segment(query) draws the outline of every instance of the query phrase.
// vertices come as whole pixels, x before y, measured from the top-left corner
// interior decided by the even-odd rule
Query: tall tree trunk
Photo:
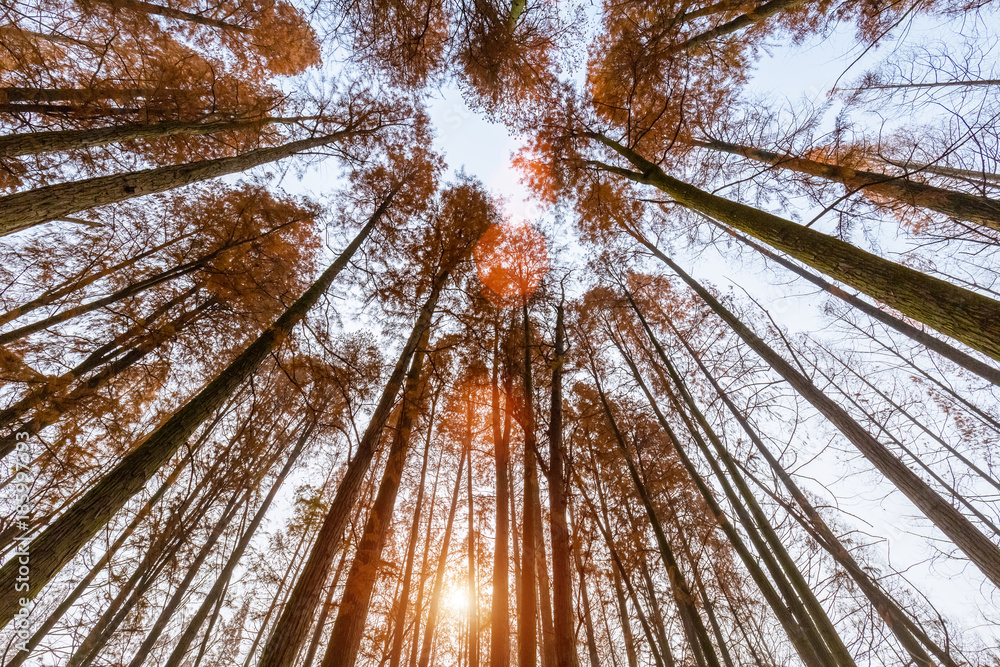
[[[846,667],[854,667],[854,662],[835,628],[804,577],[771,525],[723,444],[687,390],[683,380],[661,346],[627,289],[627,296],[659,358],[691,413],[711,442],[727,470],[730,478],[739,490],[737,495],[709,451],[706,443],[688,417],[666,378],[661,378],[668,397],[709,464],[746,529],[762,556],[770,549],[781,569],[770,565],[771,559],[767,556],[766,561],[772,569],[772,577],[783,586],[785,581],[794,589],[785,593],[790,607],[799,616],[801,625],[811,634],[816,631],[822,639],[815,642],[821,653],[828,652],[830,661]],[[639,381],[637,370],[630,360],[629,364]]]
[[[255,535],[278,491],[311,437],[317,420],[313,419],[304,429],[302,434],[289,454],[285,464],[275,478],[269,491],[229,557],[225,565],[195,614],[188,623],[185,630],[176,643],[164,667],[180,667],[190,646],[195,640],[202,625],[213,607],[218,607],[217,603],[222,601],[223,592],[245,551]],[[137,656],[140,665],[143,657],[141,650]]]
[[[157,253],[176,243],[192,236],[195,232],[189,232],[140,252],[122,261],[88,275],[75,277],[52,288],[41,295],[10,310],[0,316],[0,326],[33,311],[50,304],[101,279],[133,265],[144,259]]]
[[[735,33],[783,12],[791,11],[803,4],[808,0],[770,0],[750,11],[714,28],[695,35],[681,43],[671,47],[667,50],[667,54],[677,54],[695,50],[723,36]]]
[[[428,465],[430,448],[437,402],[440,389],[437,389],[433,397],[430,415],[426,428],[427,429],[424,453],[412,522],[405,560],[403,579],[398,603],[392,626],[393,631],[391,648],[388,661],[389,667],[400,667],[402,652],[405,636],[406,622],[412,579],[414,561],[419,533],[425,486],[426,473]],[[416,608],[416,614],[420,614],[420,609]]]
[[[568,482],[564,467],[562,404],[562,377],[565,354],[565,332],[562,302],[557,309],[552,379],[549,436],[549,477],[550,525],[552,548],[553,623],[555,667],[578,667],[574,626],[571,550],[567,518],[567,500]]]
[[[239,506],[249,500],[250,494],[249,490],[246,492],[238,491],[234,494],[230,505],[202,544],[195,558],[188,566],[185,575],[164,606],[137,651],[128,667],[140,667],[151,652],[157,641],[173,615],[180,606],[198,572],[222,535],[238,512]]]
[[[20,651],[7,663],[7,667],[20,667],[30,657],[31,653],[48,634],[62,617],[75,603],[147,517],[158,502],[174,484],[191,459],[190,454],[176,465],[174,469],[161,485],[140,508],[133,519],[82,579],[76,585],[70,593],[37,629],[26,643],[26,650]]]
[[[632,150],[600,134],[589,134],[590,137],[616,151],[641,171],[635,172],[598,162],[596,166],[634,181],[654,186],[673,197],[681,205],[703,213],[752,236],[835,279],[845,283],[881,302],[1000,361],[1000,304],[994,300],[876,256],[837,239],[757,209],[713,195],[666,175],[659,167]],[[650,244],[636,230],[625,227],[643,245]]]
[[[431,663],[431,650],[440,607],[452,531],[462,479],[462,474],[468,452],[463,448],[460,457],[448,518],[446,524],[440,555],[438,559],[436,574],[430,600],[430,604],[418,663],[418,667],[428,667]]]
[[[251,30],[245,27],[210,18],[197,14],[141,0],[95,0],[107,5],[116,11],[124,9],[135,13],[160,16],[225,30],[249,34]]]
[[[508,492],[509,482],[509,394],[504,399],[508,409],[505,411],[506,433],[501,426],[499,375],[500,370],[499,347],[499,327],[494,329],[493,365],[491,383],[491,399],[492,429],[494,449],[496,517],[494,557],[493,561],[492,602],[490,617],[491,638],[490,655],[490,667],[510,667],[509,615],[510,607],[508,582],[510,517],[509,512],[510,497]]]
[[[108,205],[133,198],[166,191],[197,182],[248,170],[254,167],[286,158],[300,152],[330,144],[366,132],[361,130],[347,130],[327,135],[290,142],[281,146],[256,149],[236,156],[219,158],[107,176],[102,176],[66,183],[45,186],[31,190],[0,197],[0,236],[9,234],[96,207]]]
[[[667,256],[650,244],[650,250],[688,284],[716,314],[730,326],[734,332],[805,399],[822,414],[891,482],[966,555],[995,586],[1000,586],[1000,548],[987,538],[964,516],[907,467],[844,410],[754,333],[700,284],[692,278]]]
[[[416,667],[418,657],[421,620],[423,615],[423,604],[433,526],[441,464],[445,451],[442,447],[435,469],[435,480],[432,490],[431,501],[428,512],[427,525],[425,533],[423,554],[421,559],[420,578],[414,612],[413,630],[408,663],[408,667]]]
[[[592,614],[592,609],[588,593],[586,573],[580,552],[580,542],[582,538],[582,527],[573,518],[572,505],[568,509],[570,521],[573,525],[575,538],[571,546],[574,562],[579,579],[581,605],[586,634],[586,640],[590,667],[601,667],[596,641],[596,637]]]
[[[327,290],[387,209],[395,192],[391,192],[382,203],[349,245],[313,285],[219,375],[151,434],[77,502],[30,543],[29,548],[33,556],[29,591],[19,594],[14,587],[17,571],[17,561],[9,561],[0,571],[0,624],[7,624],[17,612],[20,597],[32,598],[145,484],[210,415],[221,407],[227,399],[291,333],[293,329]]]
[[[403,382],[407,367],[425,333],[429,329],[438,298],[447,278],[446,270],[435,282],[395,366],[355,453],[339,486],[322,525],[317,541],[305,564],[302,572],[268,641],[259,663],[260,667],[288,667],[293,664],[309,632],[332,561],[340,545],[348,518],[360,493],[364,479],[380,440],[383,428],[390,414]]]
[[[195,121],[172,120],[149,124],[132,123],[79,130],[62,130],[14,134],[0,137],[0,158],[22,156],[83,149],[111,144],[139,140],[153,140],[177,135],[192,136],[205,136],[224,132],[259,131],[270,124],[290,124],[309,119],[305,117],[290,118],[270,117],[254,118],[235,118],[223,120]]]
[[[0,437],[0,456],[4,456],[12,451],[16,446],[18,434],[26,433],[33,437],[50,425],[56,423],[68,412],[72,413],[84,402],[91,398],[112,379],[130,368],[159,346],[168,335],[176,335],[188,326],[208,308],[215,304],[214,298],[177,317],[167,328],[148,335],[131,350],[120,358],[112,362],[108,366],[79,384],[65,396],[51,396],[41,405],[36,405],[35,414],[28,420],[11,429],[9,435]]]
[[[612,559],[612,567],[617,591],[621,594],[621,583],[623,583],[635,609],[635,614],[639,621],[653,657],[656,667],[676,667],[669,646],[663,646],[658,650],[658,643],[656,639],[626,570],[614,543],[604,495],[598,482],[598,492],[601,503],[601,511],[604,516],[604,523],[602,523],[592,502],[582,487],[580,491],[591,512],[607,546]],[[621,604],[621,622],[624,634],[626,626],[630,623],[631,617],[628,613],[624,597],[619,600]],[[632,635],[630,626],[627,631],[628,637]]]
[[[527,304],[522,309],[524,339],[523,343],[524,363],[522,370],[524,387],[524,481],[522,515],[522,545],[520,583],[520,599],[517,617],[518,667],[537,667],[537,632],[536,547],[535,504],[538,498],[538,481],[531,372],[530,332]]]
[[[694,605],[694,601],[684,576],[679,567],[664,533],[648,493],[640,478],[634,462],[615,420],[595,371],[595,381],[608,424],[624,458],[637,493],[644,507],[655,534],[663,563],[670,579],[673,596],[679,610],[686,637],[698,663],[714,667],[719,667],[719,662],[703,622]]]
[[[717,140],[691,141],[694,146],[741,156],[782,169],[830,180],[842,184],[850,190],[870,193],[916,207],[925,208],[950,217],[995,229],[1000,231],[1000,201],[912,181],[905,176],[895,176],[855,169],[821,161],[775,153],[752,147]]]
[[[468,577],[467,585],[468,591],[468,667],[479,667],[479,629],[478,590],[476,574],[476,559],[477,533],[475,529],[475,517],[473,471],[473,441],[474,413],[471,395],[466,395],[466,445],[469,451],[469,465],[467,469],[468,501]]]
[[[421,373],[432,327],[426,326],[423,332],[407,373],[400,411],[394,431],[382,480],[348,573],[337,616],[321,667],[354,667],[363,637],[372,595],[378,576],[379,565],[394,513],[395,503],[410,446],[411,430],[420,410],[428,373]]]

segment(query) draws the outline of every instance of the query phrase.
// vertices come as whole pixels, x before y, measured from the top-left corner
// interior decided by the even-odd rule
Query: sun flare
[[[445,605],[449,610],[457,613],[461,613],[467,611],[469,607],[469,600],[468,591],[461,588],[455,588],[444,592],[443,596]]]

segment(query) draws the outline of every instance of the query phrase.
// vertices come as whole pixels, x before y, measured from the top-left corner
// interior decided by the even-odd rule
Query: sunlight
[[[443,592],[443,601],[446,608],[451,611],[457,613],[463,613],[467,611],[469,607],[469,598],[468,591],[463,588],[452,588]]]

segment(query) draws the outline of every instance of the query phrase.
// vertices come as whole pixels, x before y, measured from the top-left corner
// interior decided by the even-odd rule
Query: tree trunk
[[[949,217],[1000,230],[1000,201],[908,180],[906,176],[896,176],[854,169],[825,162],[775,153],[752,147],[715,140],[691,141],[692,145],[740,156],[779,168],[829,180],[840,183],[850,190],[871,193],[917,207],[925,208]]]
[[[1000,303],[988,298],[909,268],[890,262],[837,239],[760,210],[713,195],[668,176],[657,166],[631,150],[599,134],[589,134],[591,138],[608,146],[630,161],[641,172],[634,172],[598,162],[598,167],[640,183],[652,185],[668,194],[683,206],[699,211],[746,233],[822,272],[861,291],[879,301],[1000,361]],[[642,243],[649,244],[636,230],[626,229]]]
[[[14,618],[21,597],[32,598],[146,483],[165,462],[169,460],[207,418],[222,406],[229,397],[291,333],[293,329],[327,290],[389,206],[394,191],[382,203],[350,244],[313,285],[219,375],[142,442],[77,502],[30,543],[29,548],[33,555],[31,579],[28,592],[19,594],[14,587],[17,571],[17,561],[9,561],[0,572],[0,626]]]
[[[394,432],[380,486],[351,565],[322,667],[351,667],[355,665],[363,637],[372,595],[378,576],[379,565],[394,513],[395,503],[410,446],[411,430],[420,410],[427,376],[422,370],[432,327],[426,326],[423,331],[406,377],[400,412]]]
[[[537,667],[537,634],[536,548],[535,503],[539,497],[534,424],[533,395],[531,376],[530,331],[527,304],[522,307],[524,339],[524,365],[522,370],[524,385],[524,481],[522,515],[522,543],[520,585],[520,604],[517,615],[518,667]]]
[[[27,650],[20,651],[13,657],[6,667],[20,667],[30,657],[31,653],[48,634],[62,617],[75,603],[86,590],[97,576],[107,565],[150,513],[153,508],[174,484],[191,459],[189,455],[176,465],[174,469],[157,490],[141,507],[133,519],[82,579],[77,584],[70,593],[36,630],[26,644]]]
[[[794,10],[808,0],[769,0],[758,7],[732,20],[707,31],[694,35],[683,42],[667,49],[667,54],[677,54],[697,49],[720,37],[734,33],[751,26],[779,13]]]
[[[223,592],[245,551],[255,535],[278,491],[311,437],[316,421],[312,420],[305,429],[289,455],[287,461],[274,480],[268,493],[241,537],[215,582],[174,647],[164,667],[180,667],[190,646],[194,641],[213,606],[217,607],[217,602],[221,603]],[[141,650],[137,656],[140,665],[144,656]]]
[[[295,141],[280,146],[256,149],[240,155],[156,168],[40,187],[32,190],[0,197],[0,236],[9,234],[96,207],[108,205],[133,198],[165,191],[228,174],[242,172],[257,166],[283,159],[303,151],[327,145],[358,134],[364,131],[345,130],[328,135]]]
[[[507,428],[505,433],[501,428],[499,374],[500,367],[499,350],[499,326],[494,332],[493,364],[491,386],[492,431],[494,447],[496,519],[492,590],[493,590],[490,623],[491,630],[490,667],[510,667],[509,615],[510,607],[508,582],[509,554],[508,548],[510,527],[509,505],[510,499],[508,492],[509,480],[509,395],[505,396]]]
[[[259,131],[270,124],[291,124],[307,118],[262,117],[261,118],[233,119],[210,121],[186,121],[174,120],[148,124],[132,123],[80,130],[62,130],[14,134],[0,137],[0,158],[78,150],[110,144],[139,140],[154,140],[176,135],[193,136],[205,136],[224,132]]]
[[[686,637],[697,660],[713,667],[719,667],[718,659],[708,637],[707,631],[693,603],[694,599],[672,552],[647,491],[639,476],[631,455],[614,418],[600,383],[596,381],[595,373],[595,381],[608,424],[623,455],[637,493],[640,497],[656,536],[662,561],[670,580],[674,598],[679,610]]]
[[[728,452],[688,392],[685,383],[667,356],[627,289],[627,297],[637,315],[659,358],[692,414],[713,445],[728,471],[730,477],[739,490],[738,496],[709,451],[706,443],[688,417],[666,379],[661,379],[676,413],[682,420],[718,479],[747,532],[770,569],[774,580],[782,588],[789,606],[800,619],[800,626],[807,631],[823,660],[847,667],[855,667],[855,663],[825,611],[816,598],[811,588],[771,525],[769,519],[760,507]],[[643,382],[630,359],[629,364],[639,383]],[[652,403],[651,395],[643,384],[643,390]],[[769,549],[774,556],[774,561],[767,553]],[[658,407],[653,410],[660,415]]]
[[[186,574],[178,585],[154,622],[128,667],[140,667],[149,655],[174,613],[180,606],[199,570],[232,520],[237,515],[240,504],[240,496],[243,502],[249,501],[250,492],[237,491],[233,496],[229,506],[224,511],[222,517],[202,544],[194,560],[188,565]]]
[[[205,26],[248,34],[252,33],[250,29],[244,27],[173,8],[155,4],[141,0],[95,0],[111,7],[115,11],[123,9],[141,14],[162,16],[166,18],[185,21]]]
[[[565,330],[563,318],[563,307],[560,302],[557,312],[552,378],[549,438],[549,476],[550,526],[552,549],[553,624],[555,667],[578,667],[574,626],[571,551],[567,517],[567,493],[568,487],[564,465],[562,410],[562,377],[565,354]]]
[[[419,533],[430,447],[439,390],[438,388],[433,397],[430,415],[427,425],[426,439],[418,489],[405,560],[404,572],[400,594],[394,620],[392,624],[393,630],[392,644],[388,663],[390,667],[400,667],[405,631],[407,614],[410,595],[415,554]],[[417,608],[416,613],[420,613],[421,609]]]
[[[982,362],[968,354],[912,325],[845,291],[751,240],[720,224],[719,226],[733,237],[806,280],[864,313],[873,319],[906,336],[912,340],[937,353],[964,369],[981,377],[996,386],[1000,387],[1000,370]]]
[[[431,659],[431,650],[441,601],[441,597],[447,565],[450,542],[462,479],[462,474],[467,454],[467,451],[463,448],[460,457],[448,518],[446,524],[440,555],[438,559],[436,575],[431,595],[429,608],[419,660],[418,667],[429,667]]]
[[[469,450],[469,465],[467,469],[468,501],[468,577],[467,585],[469,599],[468,622],[468,667],[479,667],[479,632],[478,589],[476,575],[476,541],[473,472],[473,439],[474,415],[471,395],[466,395],[466,445]]]
[[[761,339],[668,257],[650,244],[649,249],[689,285],[735,333],[816,409],[822,414],[890,481],[968,557],[995,586],[1000,586],[1000,548],[979,532],[969,520],[941,497],[850,416],[846,411],[826,395]]]
[[[294,663],[310,629],[331,564],[340,545],[348,518],[361,491],[363,481],[381,438],[381,434],[403,382],[407,367],[425,333],[429,329],[438,298],[447,278],[448,271],[444,271],[435,282],[385,387],[364,434],[339,486],[335,497],[320,530],[319,536],[280,618],[272,632],[260,660],[259,667],[288,667]]]

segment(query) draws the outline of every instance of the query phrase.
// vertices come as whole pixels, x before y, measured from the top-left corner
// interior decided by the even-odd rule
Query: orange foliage
[[[483,287],[483,295],[498,307],[507,308],[523,304],[535,291],[549,268],[546,240],[529,224],[513,226],[505,222],[496,224],[489,228],[476,245],[474,251],[478,277]]]

